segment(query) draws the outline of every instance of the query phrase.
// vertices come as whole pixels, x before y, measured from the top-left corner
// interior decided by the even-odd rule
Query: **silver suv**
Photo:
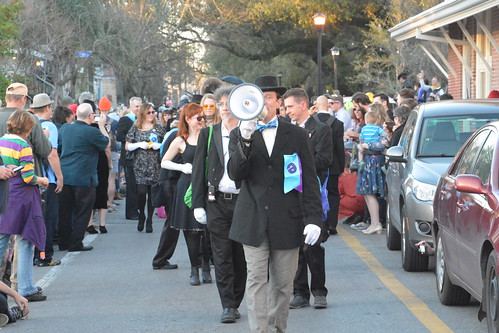
[[[446,101],[429,103],[421,105],[412,112],[407,121],[398,146],[391,147],[386,153],[389,161],[386,178],[388,188],[387,205],[387,235],[386,242],[389,250],[402,250],[402,266],[407,271],[420,271],[428,269],[428,255],[420,253],[415,245],[418,241],[424,240],[431,244],[431,222],[433,218],[433,201],[436,188],[441,175],[445,172],[460,148],[472,133],[485,124],[499,118],[499,103],[489,100],[468,100],[464,101]]]

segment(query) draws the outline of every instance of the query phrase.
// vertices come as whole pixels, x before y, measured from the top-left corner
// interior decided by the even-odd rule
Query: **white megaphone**
[[[247,121],[259,117],[264,109],[264,97],[263,93],[259,87],[253,84],[247,83],[239,85],[232,90],[228,98],[229,112],[236,118],[242,121]]]

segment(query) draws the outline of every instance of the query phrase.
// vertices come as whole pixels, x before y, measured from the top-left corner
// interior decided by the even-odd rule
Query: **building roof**
[[[389,30],[392,38],[399,42],[416,37],[422,33],[428,32],[477,14],[499,5],[499,0],[446,0],[441,3],[429,9],[398,24]]]

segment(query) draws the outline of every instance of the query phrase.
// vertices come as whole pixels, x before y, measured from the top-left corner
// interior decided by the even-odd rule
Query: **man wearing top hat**
[[[276,118],[276,111],[281,103],[281,96],[287,88],[277,86],[277,78],[269,75],[256,78],[255,83],[263,92],[265,106],[268,112],[263,121],[242,121],[239,127],[232,131],[230,136],[228,172],[231,179],[242,184],[235,207],[229,238],[242,243],[247,264],[247,274],[246,293],[250,328],[252,332],[284,332],[286,328],[293,282],[297,268],[299,248],[303,242],[304,234],[306,244],[315,244],[321,233],[321,201],[314,163],[307,133],[304,129]]]
[[[0,136],[3,136],[6,132],[6,123],[11,114],[19,109],[24,109],[28,99],[31,99],[28,94],[28,88],[23,83],[13,83],[6,89],[6,107],[0,109]],[[41,166],[43,158],[47,158],[51,151],[51,146],[41,127],[38,118],[34,116],[36,123],[27,139],[28,142],[33,149],[35,166],[35,174],[38,176],[43,176],[43,171]]]
[[[57,150],[58,148],[58,128],[50,121],[52,114],[52,105],[54,102],[47,94],[42,93],[34,96],[31,107],[34,113],[38,118],[44,131],[48,131],[50,134],[48,138],[52,148],[52,150],[47,159],[47,163],[43,163],[44,172],[49,181],[49,185],[43,195],[45,202],[44,216],[47,233],[45,245],[45,258],[37,258],[36,262],[38,266],[53,266],[58,265],[62,262],[58,260],[53,260],[53,235],[58,219],[59,200],[58,195],[62,190],[64,182],[59,158]]]

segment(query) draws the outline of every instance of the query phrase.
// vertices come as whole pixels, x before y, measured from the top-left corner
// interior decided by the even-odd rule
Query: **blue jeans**
[[[33,285],[33,268],[34,246],[30,242],[19,235],[15,235],[18,249],[18,270],[17,274],[18,282],[18,292],[23,296],[30,295],[38,291],[37,287]],[[10,235],[6,234],[0,234],[0,259],[4,254],[9,241]]]

